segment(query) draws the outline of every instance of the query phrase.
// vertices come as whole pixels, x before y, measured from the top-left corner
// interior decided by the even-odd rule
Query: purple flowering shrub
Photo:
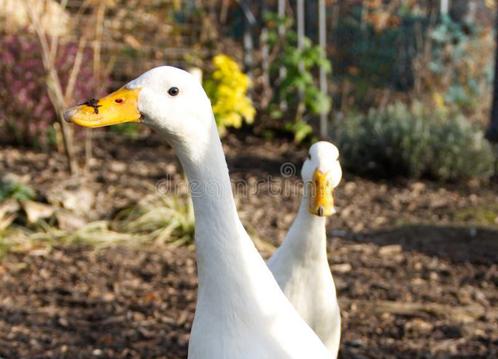
[[[48,143],[49,135],[56,117],[56,113],[50,101],[45,80],[46,75],[41,58],[41,49],[37,39],[26,35],[0,35],[0,122],[3,134],[9,142],[26,145],[44,145]],[[92,96],[96,84],[91,65],[92,57],[92,50],[85,50],[81,67],[78,76],[72,98],[77,102]],[[56,67],[64,92],[68,81],[78,49],[77,43],[60,43],[56,60]]]

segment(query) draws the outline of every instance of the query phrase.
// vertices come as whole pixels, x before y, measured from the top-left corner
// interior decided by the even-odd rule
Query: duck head
[[[205,138],[215,124],[209,100],[199,81],[193,76],[187,72],[177,68],[168,66],[160,66],[146,72],[116,91],[99,99],[92,99],[65,111],[64,118],[68,121],[84,127],[94,128],[125,123],[141,122],[164,133],[168,142],[173,144]]]
[[[309,212],[314,215],[319,216],[329,216],[335,213],[334,200],[334,190],[340,182],[342,177],[342,170],[338,159],[339,155],[338,149],[331,143],[325,141],[321,141],[312,145],[309,150],[307,158],[304,163],[301,171],[301,175],[307,192],[309,201]]]

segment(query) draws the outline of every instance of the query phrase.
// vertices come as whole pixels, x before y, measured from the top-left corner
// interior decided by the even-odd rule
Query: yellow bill
[[[132,89],[122,88],[98,100],[92,99],[80,105],[74,107],[65,111],[64,116],[65,120],[84,127],[94,128],[130,122],[140,122],[141,115],[138,109],[138,100],[140,89]]]
[[[317,169],[314,173],[313,180],[311,188],[310,203],[310,207],[309,209],[310,213],[319,216],[329,216],[335,213],[334,201],[333,192],[333,188],[325,173],[324,173]]]

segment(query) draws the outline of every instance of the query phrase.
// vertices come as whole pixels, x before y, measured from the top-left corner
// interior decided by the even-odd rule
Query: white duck
[[[338,353],[340,343],[341,323],[340,312],[336,295],[336,290],[327,259],[326,238],[326,216],[334,213],[333,189],[340,183],[342,172],[338,157],[339,153],[336,147],[331,143],[322,141],[311,146],[308,156],[303,165],[301,175],[305,185],[303,196],[298,213],[283,243],[268,261],[268,265],[281,288],[301,316],[321,339],[335,358]]]
[[[240,222],[235,206],[226,162],[209,100],[199,82],[185,71],[173,67],[163,66],[148,71],[119,90],[99,100],[91,100],[66,112],[65,119],[86,127],[98,127],[127,122],[141,122],[157,130],[174,149],[187,175],[191,191],[196,221],[195,233],[197,264],[199,282],[197,304],[189,346],[189,359],[228,359],[329,358],[330,354],[318,337],[302,319],[281,291],[277,283]]]

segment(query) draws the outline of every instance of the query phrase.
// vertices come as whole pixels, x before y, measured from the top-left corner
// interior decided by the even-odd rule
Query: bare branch
[[[65,98],[57,71],[55,62],[57,54],[57,45],[59,36],[55,35],[52,40],[52,44],[50,45],[39,18],[35,14],[34,10],[26,0],[23,3],[30,22],[37,36],[41,49],[41,55],[42,61],[46,74],[46,79],[47,93],[57,115],[57,119],[61,127],[62,137],[66,156],[70,173],[73,174],[77,173],[78,168],[73,153],[72,131],[68,126],[63,119],[63,113],[65,106]],[[81,66],[76,64],[77,57],[72,67]]]
[[[68,82],[65,90],[64,99],[65,103],[69,102],[73,96],[77,78],[80,70],[83,58],[84,50],[87,42],[86,37],[81,37],[81,38],[78,44],[78,49],[75,58],[73,66],[71,70]]]

